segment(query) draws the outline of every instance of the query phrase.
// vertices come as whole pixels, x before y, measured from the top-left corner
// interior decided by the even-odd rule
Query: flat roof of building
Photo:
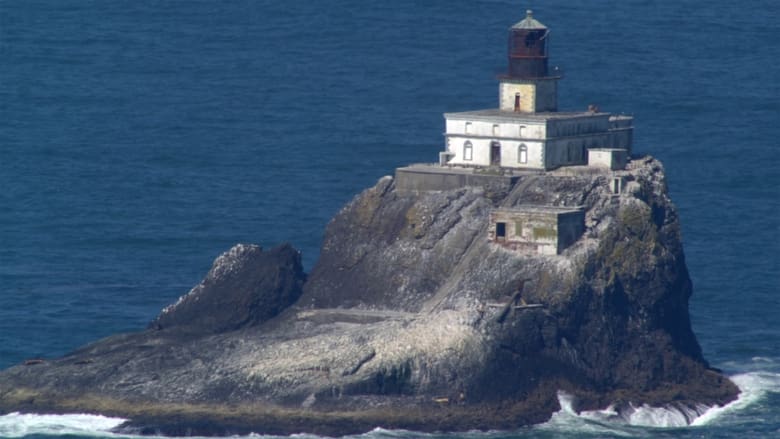
[[[609,118],[612,113],[602,112],[591,112],[587,111],[579,112],[548,112],[526,113],[521,112],[505,111],[498,109],[485,109],[480,110],[460,112],[444,113],[444,117],[450,119],[491,120],[501,120],[511,122],[543,122],[548,120],[559,119],[594,118]]]
[[[533,168],[500,168],[496,169],[488,166],[443,165],[430,163],[414,163],[395,169],[411,172],[445,174],[455,174],[502,177],[510,177],[531,174],[536,175],[545,172],[541,169]]]
[[[520,205],[513,207],[501,207],[494,209],[494,212],[517,213],[533,213],[556,214],[581,213],[585,211],[581,206],[572,207],[566,206],[538,205]]]

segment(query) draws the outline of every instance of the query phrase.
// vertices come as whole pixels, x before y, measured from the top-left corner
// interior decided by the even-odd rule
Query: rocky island
[[[573,395],[577,411],[612,406],[619,417],[641,404],[678,407],[691,414],[735,399],[740,390],[705,361],[690,324],[687,304],[693,290],[685,263],[678,215],[668,195],[663,168],[656,159],[631,155],[631,117],[604,113],[592,107],[585,112],[558,113],[555,92],[559,73],[547,67],[546,28],[530,15],[510,29],[509,74],[501,78],[499,109],[447,114],[447,146],[438,164],[403,167],[354,198],[327,225],[319,259],[311,273],[304,273],[299,252],[287,243],[271,249],[241,243],[217,258],[204,280],[158,315],[144,331],[105,338],[58,359],[31,361],[0,372],[0,412],[100,413],[129,419],[119,430],[144,434],[199,435],[312,433],[338,435],[368,431],[378,426],[423,431],[461,431],[475,429],[511,429],[547,420],[559,407],[559,391]]]

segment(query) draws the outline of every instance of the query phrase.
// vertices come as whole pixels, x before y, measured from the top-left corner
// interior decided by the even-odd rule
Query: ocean
[[[780,8],[776,1],[606,0],[575,2],[562,0],[398,1],[393,2],[269,0],[0,0],[0,369],[38,357],[56,357],[103,336],[142,329],[163,308],[200,281],[216,256],[240,241],[270,247],[286,240],[301,250],[307,270],[315,264],[325,223],[354,195],[405,163],[436,161],[444,146],[442,113],[496,107],[498,74],[505,70],[506,30],[532,8],[536,18],[551,28],[551,63],[566,71],[559,89],[559,108],[574,111],[596,103],[602,110],[635,115],[634,151],[659,157],[665,164],[671,196],[680,212],[687,263],[693,280],[692,324],[707,359],[740,384],[743,396],[728,408],[709,411],[692,426],[682,426],[675,412],[641,407],[630,422],[612,420],[607,412],[574,414],[561,394],[562,409],[548,423],[511,432],[478,432],[455,435],[376,430],[359,438],[780,437],[780,99]],[[122,420],[83,415],[53,416],[11,414],[0,417],[0,437],[116,438],[106,431]]]

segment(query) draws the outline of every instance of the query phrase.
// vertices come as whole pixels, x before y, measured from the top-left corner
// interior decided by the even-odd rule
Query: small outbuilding
[[[620,170],[625,169],[628,159],[628,153],[626,149],[618,148],[590,148],[588,151],[588,166],[607,168],[611,170]]]
[[[490,215],[489,233],[488,240],[509,249],[547,255],[557,255],[577,241],[584,231],[584,211],[580,208],[549,206],[538,206],[534,205],[509,208],[501,208],[493,210]]]

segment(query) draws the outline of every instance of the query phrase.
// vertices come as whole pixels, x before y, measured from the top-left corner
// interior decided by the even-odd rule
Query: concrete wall
[[[549,137],[568,137],[596,133],[605,133],[610,129],[609,114],[600,114],[591,116],[568,119],[550,119],[547,124],[547,132]]]
[[[528,113],[541,112],[557,111],[557,80],[502,80],[499,85],[499,108],[504,111],[514,111],[515,97],[518,92],[520,95],[520,107],[519,111]]]
[[[502,166],[521,169],[525,168],[534,169],[542,169],[544,156],[543,152],[544,142],[539,142],[501,141],[501,160]],[[521,153],[520,149],[521,145],[525,147],[526,152],[525,157],[526,161],[521,163]]]
[[[607,168],[613,170],[625,169],[628,158],[627,150],[623,149],[598,148],[588,149],[588,166]]]
[[[558,80],[544,80],[537,83],[536,102],[536,112],[552,112],[557,111],[557,88]]]
[[[597,148],[610,142],[610,133],[604,133],[599,135],[555,139],[544,141],[497,140],[487,138],[479,138],[449,135],[447,140],[448,144],[446,151],[451,153],[452,157],[447,164],[466,166],[491,166],[491,145],[494,141],[499,143],[501,147],[501,157],[500,166],[519,169],[554,169],[562,166],[585,165],[589,164],[588,149]],[[464,155],[466,142],[471,142],[472,159],[467,161]],[[527,150],[526,163],[520,163],[520,145],[525,145]]]
[[[545,163],[546,169],[553,169],[561,166],[574,165],[585,165],[591,162],[589,154],[589,149],[619,149],[625,151],[626,159],[628,156],[628,150],[622,146],[623,141],[612,132],[605,132],[605,133],[585,135],[578,137],[559,138],[547,142],[547,147],[545,151]],[[618,164],[619,168],[614,169],[622,169],[623,165]]]
[[[626,116],[611,116],[605,112],[597,114],[577,114],[572,117],[528,118],[518,117],[522,120],[506,122],[506,117],[489,118],[481,114],[450,116],[446,118],[446,151],[453,155],[448,164],[471,166],[491,166],[491,143],[497,140],[501,145],[501,161],[500,166],[521,169],[553,169],[563,166],[584,165],[588,163],[588,149],[599,148],[625,149],[630,156],[633,131],[632,124],[633,118]],[[526,163],[521,163],[518,156],[518,148],[521,143],[526,145],[528,151]],[[464,155],[464,145],[466,141],[472,142],[472,159],[468,161]]]
[[[447,140],[448,142],[447,151],[452,153],[453,157],[447,164],[457,165],[490,166],[492,142],[497,141],[501,146],[501,161],[500,166],[514,168],[543,169],[544,165],[543,161],[544,155],[542,150],[544,143],[531,141],[509,140],[496,140],[488,138],[477,138],[462,136],[454,136],[450,135]],[[522,143],[527,149],[527,163],[519,163],[519,147]],[[465,145],[466,141],[471,142],[473,155],[471,160],[466,160],[464,156]]]
[[[545,163],[546,169],[553,169],[564,166],[586,165],[588,162],[587,152],[588,148],[600,146],[604,144],[609,137],[607,133],[603,133],[598,135],[590,135],[578,137],[561,138],[548,141],[545,153]]]
[[[447,134],[457,134],[484,137],[491,137],[501,141],[501,138],[544,139],[546,135],[546,124],[539,122],[510,123],[499,121],[467,120],[462,119],[446,119],[445,128]]]
[[[633,137],[633,129],[619,129],[610,131],[610,142],[603,146],[607,148],[620,149],[625,149],[630,157],[632,149]]]
[[[473,173],[432,166],[412,166],[396,169],[395,182],[397,192],[418,192],[451,190],[469,186],[487,188],[497,191],[508,191],[520,178],[516,176],[509,176],[482,174],[483,175]]]
[[[502,81],[499,86],[499,108],[504,111],[514,111],[515,96],[518,92],[520,95],[520,112],[534,112],[536,107],[536,84],[532,83],[520,83],[506,82]]]
[[[633,140],[633,116],[617,115],[610,116],[610,127],[611,141],[609,145],[605,145],[605,147],[612,148],[619,148],[626,149],[629,158],[632,152]]]

